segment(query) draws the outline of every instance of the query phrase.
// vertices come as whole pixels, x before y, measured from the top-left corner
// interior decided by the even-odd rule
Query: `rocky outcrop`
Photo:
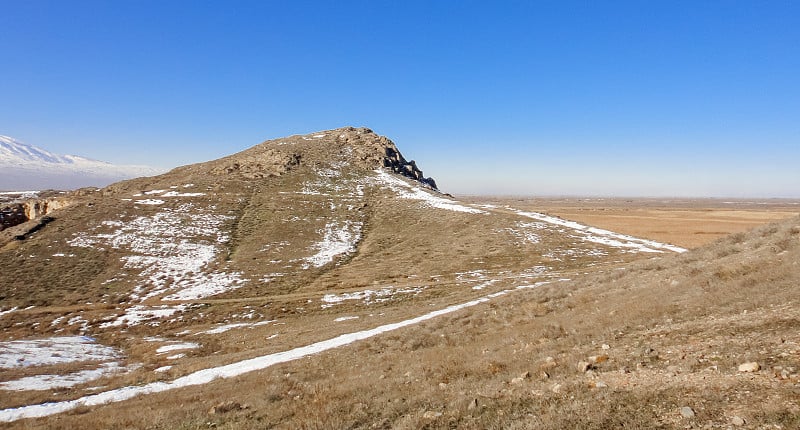
[[[242,154],[221,165],[215,166],[210,172],[215,175],[230,174],[237,174],[247,179],[256,179],[276,176],[280,176],[299,164],[301,159],[301,155],[294,153],[287,153],[275,150],[270,150],[254,154]]]
[[[356,150],[355,158],[364,168],[371,169],[378,167],[384,167],[389,168],[394,172],[420,182],[426,186],[438,190],[434,178],[425,178],[421,169],[417,167],[415,161],[407,161],[400,152],[394,142],[384,136],[380,136],[367,128],[346,127],[341,129],[332,130],[324,133],[335,135],[338,142],[352,145]]]
[[[0,231],[26,222],[32,220],[44,217],[56,210],[60,209],[69,205],[69,201],[62,198],[48,198],[44,199],[35,199],[8,205],[4,207],[0,208]]]
[[[400,152],[392,147],[385,148],[386,156],[383,163],[385,167],[391,168],[394,172],[418,181],[434,189],[438,189],[433,178],[425,178],[422,171],[416,165],[415,160],[406,161]]]
[[[0,208],[0,231],[23,223],[29,220],[26,214],[24,205],[20,203]]]
[[[373,170],[380,167],[388,168],[397,173],[417,181],[430,188],[438,190],[436,183],[432,178],[426,178],[413,160],[407,161],[392,141],[384,136],[379,135],[367,128],[344,127],[337,129],[324,131],[303,135],[298,135],[267,141],[231,156],[199,165],[180,167],[175,172],[209,172],[213,175],[236,175],[248,180],[281,176],[299,166],[306,164],[310,166],[321,165],[331,161],[344,161],[365,170]]]

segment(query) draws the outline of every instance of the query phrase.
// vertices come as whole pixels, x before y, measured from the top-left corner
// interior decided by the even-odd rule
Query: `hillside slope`
[[[282,364],[230,380],[220,380],[210,385],[143,397],[106,407],[78,410],[78,414],[26,422],[26,428],[64,428],[89,422],[93,427],[202,428],[488,428],[551,429],[572,428],[797,428],[800,423],[798,396],[800,389],[800,311],[796,306],[800,276],[800,217],[720,240],[713,245],[679,255],[632,263],[624,268],[529,289],[398,331],[298,361]]]
[[[7,421],[56,413],[160,391],[183,392],[217,378],[236,378],[240,383],[276,363],[326,351],[360,339],[375,338],[364,345],[389,341],[388,347],[370,347],[379,356],[390,357],[394,340],[415,350],[437,345],[442,338],[455,347],[458,338],[387,334],[429,320],[448,320],[444,315],[518,296],[548,283],[563,284],[596,273],[614,272],[632,261],[666,256],[685,250],[507,206],[463,204],[436,190],[436,183],[403,157],[393,142],[366,129],[347,128],[271,140],[220,160],[178,168],[163,175],[120,182],[97,191],[83,190],[66,196],[70,204],[52,213],[46,225],[34,221],[7,229],[0,255],[4,270],[0,272],[0,388],[9,394],[0,397],[0,419]],[[478,326],[501,333],[513,327],[487,319]]]

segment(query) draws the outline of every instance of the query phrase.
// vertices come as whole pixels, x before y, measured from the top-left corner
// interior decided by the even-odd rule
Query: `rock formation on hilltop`
[[[438,189],[434,178],[426,178],[413,160],[407,161],[393,142],[385,136],[380,136],[367,128],[344,127],[332,130],[271,140],[231,156],[211,162],[211,173],[216,175],[235,174],[247,179],[253,179],[280,176],[305,162],[316,163],[334,153],[344,154],[350,162],[365,170],[372,170],[379,167],[386,167],[397,173],[421,183],[433,189]]]

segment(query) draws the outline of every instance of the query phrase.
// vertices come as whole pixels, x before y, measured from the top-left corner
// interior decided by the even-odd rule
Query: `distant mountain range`
[[[72,189],[90,186],[101,187],[117,181],[136,177],[158,175],[165,170],[146,166],[119,165],[72,155],[60,155],[19,141],[9,136],[0,135],[0,191],[36,190],[47,189]]]

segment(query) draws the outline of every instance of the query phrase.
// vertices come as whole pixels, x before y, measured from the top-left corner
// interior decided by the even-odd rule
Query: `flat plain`
[[[464,201],[479,202],[500,205],[510,205],[526,210],[534,210],[617,232],[673,244],[687,248],[695,248],[730,234],[743,232],[763,224],[790,218],[800,213],[800,200],[792,199],[673,198],[598,198],[576,197],[501,197],[472,196],[464,197]]]

